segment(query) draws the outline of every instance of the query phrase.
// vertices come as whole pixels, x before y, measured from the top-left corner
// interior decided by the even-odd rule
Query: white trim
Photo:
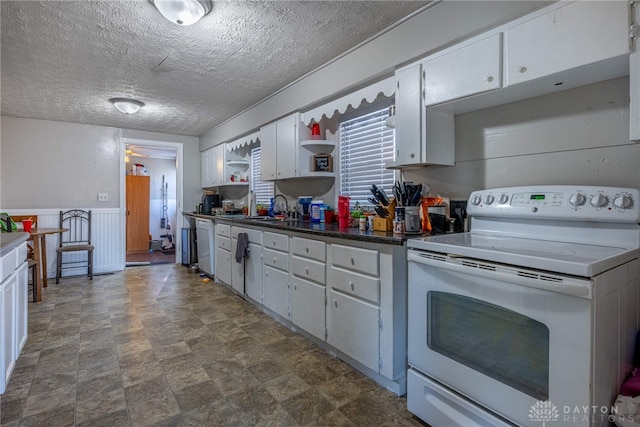
[[[350,105],[354,108],[358,108],[363,101],[370,102],[375,100],[381,93],[389,97],[395,94],[395,75],[348,94],[342,97],[303,113],[302,118],[303,123],[308,125],[313,121],[318,122],[324,117],[330,119],[337,113],[344,113]]]
[[[240,148],[244,146],[250,145],[254,143],[259,143],[260,133],[259,131],[253,133],[237,139],[233,141],[226,143],[226,149],[230,152]]]
[[[176,218],[182,218],[184,185],[183,170],[184,161],[183,150],[183,143],[130,138],[123,137],[120,141],[119,153],[120,163],[120,216],[122,239],[122,264],[121,269],[124,269],[126,265],[126,211],[125,176],[126,172],[125,151],[125,146],[129,144],[153,147],[168,147],[176,149]],[[175,234],[174,242],[175,248],[175,263],[181,263],[181,237]],[[180,228],[176,224],[176,229]]]

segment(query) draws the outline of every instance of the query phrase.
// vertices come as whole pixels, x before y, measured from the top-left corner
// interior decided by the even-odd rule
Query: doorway
[[[177,227],[181,224],[182,210],[182,144],[126,138],[122,141],[121,148],[123,160],[121,174],[121,212],[124,228],[124,266],[175,263],[180,262],[180,243],[177,237]]]

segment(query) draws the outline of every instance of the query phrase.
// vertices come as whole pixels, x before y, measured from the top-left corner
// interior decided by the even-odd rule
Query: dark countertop
[[[406,234],[402,235],[391,232],[373,231],[360,232],[357,227],[339,228],[338,223],[317,223],[308,221],[294,220],[264,220],[265,217],[253,218],[249,218],[243,215],[225,215],[215,216],[192,213],[183,213],[183,215],[198,218],[230,222],[235,225],[252,226],[257,226],[271,229],[289,231],[311,234],[328,237],[395,245],[403,245],[407,239],[412,238],[429,235],[428,233],[416,234]]]
[[[12,250],[17,247],[24,242],[30,237],[29,233],[23,232],[12,232],[10,233],[0,233],[0,256],[3,256],[7,254]]]

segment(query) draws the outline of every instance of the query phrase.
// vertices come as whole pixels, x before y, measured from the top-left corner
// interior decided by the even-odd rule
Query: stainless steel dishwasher
[[[200,219],[196,219],[196,238],[198,265],[201,271],[209,275],[213,275],[214,271],[214,223],[212,220]]]

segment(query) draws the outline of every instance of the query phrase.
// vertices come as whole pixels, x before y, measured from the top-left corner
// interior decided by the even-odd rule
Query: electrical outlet
[[[108,193],[98,193],[98,201],[103,202],[105,202],[109,200],[109,196]]]

